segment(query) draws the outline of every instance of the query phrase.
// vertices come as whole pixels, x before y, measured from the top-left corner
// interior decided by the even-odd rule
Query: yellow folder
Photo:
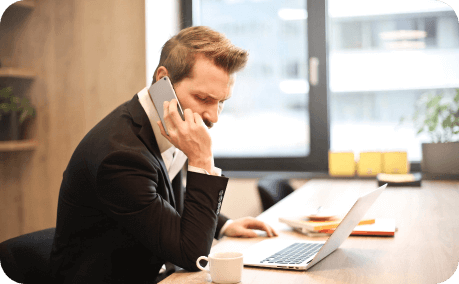
[[[355,175],[355,170],[356,164],[355,166],[354,152],[335,152],[329,151],[329,176],[336,176],[349,177]]]

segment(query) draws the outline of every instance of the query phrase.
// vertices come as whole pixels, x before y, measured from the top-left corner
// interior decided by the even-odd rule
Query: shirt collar
[[[139,101],[141,105],[145,111],[148,117],[161,153],[163,153],[169,149],[173,146],[161,133],[161,131],[157,123],[160,119],[153,102],[151,99],[148,89],[148,87],[146,87],[139,92],[138,93]]]

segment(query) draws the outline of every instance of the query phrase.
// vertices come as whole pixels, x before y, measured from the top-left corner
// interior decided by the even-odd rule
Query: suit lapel
[[[175,200],[170,179],[165,165],[163,160],[155,137],[149,119],[141,105],[138,98],[137,93],[133,98],[128,104],[127,107],[132,117],[134,122],[141,127],[137,135],[141,139],[148,149],[160,163],[163,177],[167,181],[166,185],[168,193],[169,202],[175,209]]]

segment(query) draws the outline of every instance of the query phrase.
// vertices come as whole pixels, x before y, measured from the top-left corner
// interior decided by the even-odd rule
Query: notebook
[[[330,236],[326,242],[322,241],[288,240],[280,238],[264,240],[248,248],[244,253],[244,257],[243,261],[245,266],[265,267],[282,269],[307,270],[337,249],[351,233],[356,226],[387,185],[386,184],[358,198],[339,225]]]

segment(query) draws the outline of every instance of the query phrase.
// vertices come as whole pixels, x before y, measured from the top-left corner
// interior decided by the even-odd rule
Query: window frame
[[[308,20],[308,36],[314,38],[314,41],[308,41],[308,45],[309,53],[308,58],[315,57],[319,59],[319,82],[315,87],[310,84],[309,93],[309,100],[310,146],[309,155],[301,157],[271,157],[267,158],[251,157],[230,157],[232,158],[218,157],[215,158],[215,165],[227,171],[328,171],[328,152],[330,143],[329,134],[327,96],[328,98],[328,79],[326,75],[327,66],[326,33],[316,32],[320,30],[325,30],[326,25],[325,21],[326,1],[316,0],[307,0]],[[181,16],[181,29],[191,26],[193,22],[192,16],[193,0],[181,0],[180,6]],[[309,24],[314,20],[314,24]],[[314,29],[310,28],[314,25]]]
[[[328,22],[328,0],[308,0],[307,5],[308,19],[307,17],[308,48],[309,54],[307,54],[308,62],[308,66],[310,58],[317,58],[319,62],[318,67],[318,71],[319,79],[316,85],[312,85],[308,77],[307,79],[309,86],[309,97],[308,101],[310,136],[310,148],[308,156],[294,157],[270,157],[266,158],[252,157],[215,157],[215,165],[227,171],[262,172],[328,172],[328,153],[330,149],[330,120],[328,100],[330,92],[328,86],[328,82],[329,78],[328,73],[329,68],[328,63],[328,40],[329,29]],[[180,17],[181,29],[192,26],[193,20],[193,7],[199,7],[199,3],[193,3],[193,0],[180,0]],[[420,171],[420,162],[410,162],[411,171]],[[307,76],[309,76],[309,65],[308,72]]]

